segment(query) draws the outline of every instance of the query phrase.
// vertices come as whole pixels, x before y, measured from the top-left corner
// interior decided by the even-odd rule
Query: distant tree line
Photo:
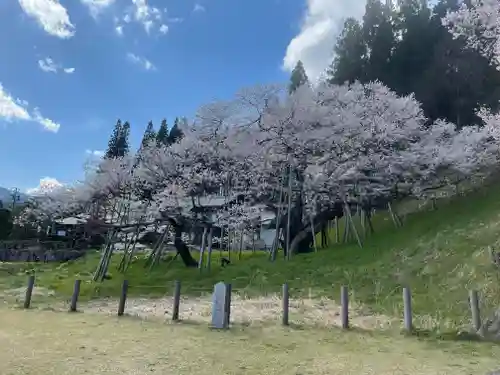
[[[5,205],[3,203],[0,199],[0,241],[8,238],[12,230],[12,217],[11,212],[8,208],[3,206]]]
[[[334,58],[326,76],[331,83],[341,84],[358,80],[363,83],[378,80],[400,95],[414,94],[416,99],[422,104],[425,114],[431,121],[440,118],[453,122],[459,127],[482,123],[476,115],[476,110],[481,106],[485,106],[495,111],[499,109],[500,97],[500,72],[476,51],[465,48],[465,39],[454,39],[442,24],[441,18],[448,12],[458,9],[463,0],[440,0],[431,8],[426,0],[398,0],[396,5],[394,1],[367,0],[365,11],[362,21],[347,18],[334,50]]]
[[[20,192],[18,188],[11,189],[10,200],[6,201],[0,200],[0,241],[10,238],[15,238],[19,237],[19,233],[27,234],[26,227],[22,231],[14,225],[14,219],[23,209],[26,203],[24,202],[20,202]]]
[[[182,133],[181,128],[187,120],[186,118],[175,118],[173,126],[169,129],[168,124],[166,119],[163,119],[161,123],[158,131],[155,131],[154,126],[152,121],[149,121],[145,130],[139,150],[152,141],[156,141],[157,145],[170,145],[174,143],[182,137]],[[126,156],[130,150],[129,138],[130,134],[130,123],[127,121],[123,122],[119,119],[118,119],[108,142],[108,146],[104,157],[109,159]]]

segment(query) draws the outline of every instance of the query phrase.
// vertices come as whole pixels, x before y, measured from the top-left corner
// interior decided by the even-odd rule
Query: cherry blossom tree
[[[472,128],[457,132],[452,124],[438,123],[435,131],[430,131],[419,104],[412,96],[399,97],[380,83],[362,84],[356,83],[349,86],[335,86],[324,84],[314,88],[303,86],[290,96],[274,92],[261,100],[256,100],[260,95],[247,92],[238,96],[232,105],[224,104],[223,116],[211,116],[209,124],[233,123],[232,130],[227,130],[222,142],[232,162],[224,163],[225,176],[230,176],[233,191],[244,195],[249,202],[266,203],[276,209],[284,203],[275,201],[284,182],[288,185],[284,195],[289,203],[278,224],[285,234],[284,247],[292,252],[310,251],[314,233],[326,221],[349,212],[349,205],[369,205],[376,199],[390,200],[400,184],[405,195],[420,194],[422,181],[426,181],[426,189],[437,185],[446,176],[471,174],[475,167],[483,166],[497,159],[493,148],[483,148],[489,138],[488,130]],[[257,93],[270,93],[258,86]],[[219,125],[218,134],[224,133]]]
[[[291,94],[276,86],[260,86],[240,91],[233,100],[202,106],[195,120],[182,129],[184,137],[168,147],[149,144],[142,148],[140,162],[128,157],[103,161],[86,176],[85,180],[41,199],[36,209],[39,217],[57,217],[78,211],[89,211],[89,206],[98,207],[93,214],[105,223],[120,224],[126,215],[128,222],[137,223],[147,217],[169,223],[173,233],[174,245],[186,266],[197,266],[198,262],[190,254],[185,237],[186,227],[195,225],[208,227],[216,224],[243,231],[256,224],[264,206],[276,212],[277,239],[273,254],[275,258],[278,239],[289,257],[292,253],[312,251],[315,235],[328,221],[345,215],[360,244],[361,239],[352,220],[352,207],[361,207],[367,211],[381,202],[387,204],[396,198],[412,195],[422,196],[434,188],[455,183],[478,173],[485,174],[498,160],[498,144],[492,127],[455,129],[455,125],[439,121],[429,127],[418,102],[412,96],[400,97],[379,82],[339,86],[323,83],[316,87],[304,85]],[[224,203],[218,212],[211,208],[209,198],[222,189],[225,193]],[[127,209],[136,215],[123,214]]]
[[[192,257],[187,246],[181,238],[188,221],[209,225],[210,221],[204,208],[199,202],[200,198],[209,193],[216,193],[225,182],[225,175],[222,165],[226,159],[227,153],[222,142],[216,137],[206,133],[197,133],[192,129],[183,129],[184,137],[172,145],[159,147],[152,144],[144,149],[142,160],[136,171],[136,177],[153,192],[151,196],[152,201],[160,216],[168,221],[174,230],[174,244],[184,263],[188,266],[197,266],[197,262]]]
[[[442,19],[443,25],[447,26],[452,34],[455,38],[462,37],[467,41],[468,47],[476,49],[493,64],[500,68],[500,3],[496,0],[471,0],[469,6],[464,1],[458,11],[449,13]]]
[[[500,70],[500,2],[496,0],[471,0],[469,4],[463,3],[458,11],[449,13],[442,21],[444,25],[448,27],[450,31],[455,38],[465,38],[468,47],[476,49],[494,65]],[[488,109],[482,108],[478,111],[478,116],[482,119],[489,134],[496,139],[500,141],[500,123],[499,114],[491,113]]]

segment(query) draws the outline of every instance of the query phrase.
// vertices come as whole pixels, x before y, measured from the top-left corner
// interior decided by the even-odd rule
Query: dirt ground
[[[0,340],[2,347],[0,354],[0,375],[46,375],[114,374],[211,375],[215,374],[282,375],[338,374],[381,375],[484,374],[500,366],[499,360],[500,348],[484,344],[436,343],[421,342],[415,339],[356,331],[344,332],[334,329],[303,328],[283,328],[278,325],[255,327],[236,326],[229,331],[211,331],[205,323],[167,323],[157,319],[144,320],[137,317],[116,317],[90,312],[72,313],[36,310],[25,311],[2,307],[0,311]]]
[[[247,326],[255,326],[280,324],[282,316],[282,301],[279,295],[245,298],[233,293],[231,304],[231,321],[237,324]],[[322,327],[341,326],[340,306],[335,300],[324,298],[316,299],[312,298],[290,299],[290,321],[297,325],[304,325],[310,327]],[[172,315],[173,307],[173,300],[171,296],[166,296],[162,298],[127,298],[125,312],[129,316],[139,317],[143,319],[170,320]],[[351,326],[369,330],[377,330],[398,329],[401,325],[401,320],[379,314],[375,314],[364,307],[351,301],[349,307],[349,318]],[[200,297],[182,297],[180,304],[180,319],[201,323],[209,323],[211,319],[212,307],[212,298],[208,295]],[[36,286],[33,290],[32,308],[41,309],[50,309],[56,311],[67,311],[69,307],[69,300],[64,301],[59,297],[54,297],[55,292]],[[111,315],[116,315],[119,300],[109,298],[77,303],[79,311]],[[25,296],[25,287],[10,289],[0,292],[0,301],[6,306],[22,306]],[[428,328],[433,322],[427,317],[415,317],[419,327]]]
[[[282,302],[280,296],[274,296],[247,298],[242,298],[238,295],[234,294],[231,301],[231,321],[236,324],[247,326],[279,325],[282,318]],[[302,325],[310,327],[322,327],[341,326],[340,307],[333,299],[314,299],[310,298],[290,300],[290,321],[297,325]],[[168,320],[172,317],[173,301],[171,297],[157,299],[137,298],[128,299],[126,303],[126,313],[131,316],[135,316],[144,319],[157,319]],[[361,306],[351,303],[349,316],[351,326],[372,330],[384,330],[399,325],[398,321],[385,316],[368,313]],[[182,298],[180,305],[180,315],[181,319],[208,324],[210,323],[212,311],[212,300],[210,296],[196,298],[192,297]],[[80,309],[85,312],[100,313],[111,315],[116,315],[118,301],[113,299],[103,299],[81,304]],[[67,307],[61,308],[67,310]]]

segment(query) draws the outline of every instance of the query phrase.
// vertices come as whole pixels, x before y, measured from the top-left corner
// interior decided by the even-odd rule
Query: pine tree
[[[172,144],[175,143],[182,138],[183,134],[180,128],[180,122],[179,118],[176,117],[174,124],[171,129],[168,138],[168,144]],[[187,119],[184,118],[182,119],[183,123],[187,123]]]
[[[105,158],[110,159],[118,157],[118,149],[119,139],[121,134],[123,130],[123,126],[120,119],[118,119],[108,142],[108,146],[107,150],[105,154]]]
[[[122,157],[128,154],[130,149],[129,145],[130,125],[128,121],[126,121],[123,125],[119,134],[116,150],[117,150],[117,157]]]
[[[436,48],[448,33],[441,24],[433,26],[432,17],[433,10],[427,7],[423,2],[415,0],[400,0],[397,17],[398,22],[395,31],[402,36],[394,49],[390,69],[392,73],[393,79],[389,84],[397,93],[404,95],[412,92],[416,93],[417,88],[421,86],[422,80],[422,76],[427,69],[436,62],[435,58],[437,50]],[[434,86],[434,82],[430,83],[426,81],[426,85]]]
[[[8,238],[12,231],[13,225],[12,218],[12,214],[11,210],[7,209],[0,209],[0,240],[5,240]]]
[[[364,39],[368,52],[366,58],[365,72],[367,81],[374,81],[379,80],[391,86],[393,71],[390,65],[391,61],[391,57],[397,41],[393,21],[393,15],[392,4],[389,0],[385,4],[378,0],[368,0],[366,4],[362,30],[364,35]]]
[[[334,48],[334,53],[335,57],[327,71],[327,80],[333,84],[337,84],[352,83],[357,80],[363,82],[365,81],[365,58],[367,50],[363,37],[362,25],[355,18],[348,18],[345,22],[341,33]]]
[[[166,119],[163,119],[161,123],[160,128],[157,134],[156,135],[156,140],[158,145],[167,145],[168,143],[168,139],[169,135],[168,126]]]
[[[135,166],[137,166],[140,162],[142,158],[143,150],[149,145],[156,139],[156,134],[152,121],[149,121],[144,133],[143,136],[141,143],[138,150],[136,154],[135,162]]]
[[[141,147],[144,147],[148,145],[152,140],[156,139],[156,134],[152,121],[149,121],[149,122],[144,133],[141,143]]]
[[[308,82],[308,78],[304,67],[302,62],[299,60],[296,65],[291,74],[289,88],[289,93],[292,93],[298,89],[299,87]]]

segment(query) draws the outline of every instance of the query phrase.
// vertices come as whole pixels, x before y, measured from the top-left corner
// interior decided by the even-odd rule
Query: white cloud
[[[128,53],[127,55],[127,59],[131,62],[135,64],[141,65],[144,69],[149,70],[156,70],[156,67],[147,59],[143,57],[138,56],[132,53]]]
[[[91,16],[95,18],[101,13],[109,7],[115,3],[115,0],[80,0],[82,4],[86,6],[89,9]]]
[[[117,17],[115,15],[114,20],[115,31],[118,36],[123,36],[123,24],[121,24],[121,20]]]
[[[158,30],[160,33],[165,34],[168,28],[163,21],[163,16],[167,9],[162,10],[156,7],[148,5],[147,0],[132,0],[132,6],[127,9],[122,19],[124,23],[128,24],[134,21],[142,25],[147,34],[151,34],[152,30]]]
[[[169,28],[167,24],[163,19],[167,12],[166,8],[161,9],[148,4],[148,0],[128,0],[130,5],[119,11],[122,15],[114,17],[114,27],[115,33],[119,36],[123,36],[125,27],[130,24],[135,23],[139,24],[145,31],[149,35],[153,35],[157,33],[165,35],[168,32]],[[95,19],[101,13],[116,3],[116,0],[79,0],[89,8],[91,14]],[[172,20],[168,19],[166,20],[169,22]]]
[[[51,72],[56,73],[58,69],[58,68],[54,61],[49,57],[46,58],[42,60],[38,60],[38,64],[41,70],[42,70],[45,72]]]
[[[67,10],[59,2],[59,0],[18,0],[23,11],[29,16],[37,20],[37,21],[48,34],[61,38],[71,38],[75,32],[75,27],[71,22]]]
[[[333,49],[340,31],[346,18],[350,17],[361,18],[364,12],[366,0],[307,0],[307,9],[302,22],[300,33],[291,40],[287,48],[283,63],[283,68],[289,71],[293,69],[299,59],[302,61],[309,77],[314,80],[321,76],[332,60]]]
[[[2,118],[9,122],[13,120],[30,120],[31,118],[28,112],[24,107],[24,103],[22,103],[19,99],[15,99],[8,93],[4,90],[2,85],[0,82],[0,118]]]
[[[101,150],[92,150],[88,149],[84,152],[88,155],[94,156],[96,157],[100,157],[104,156],[105,152]]]
[[[172,18],[168,18],[167,22],[168,21],[170,23],[180,23],[184,21],[184,19],[180,17],[174,17]]]
[[[204,12],[206,10],[205,7],[198,3],[197,3],[194,5],[193,12]]]
[[[168,32],[169,28],[167,25],[163,24],[162,24],[159,29],[159,32],[163,34],[166,34]]]
[[[43,117],[37,108],[33,109],[33,114],[30,114],[27,109],[28,103],[19,99],[15,99],[6,91],[4,89],[0,82],[0,119],[10,122],[17,120],[28,121],[34,121],[43,126],[46,130],[57,133],[61,125],[48,118]]]
[[[64,68],[59,64],[56,63],[52,58],[48,57],[45,58],[40,60],[38,60],[38,64],[41,70],[45,72],[58,73],[56,72],[62,71],[65,73],[70,74],[74,72],[76,68]]]
[[[59,131],[61,125],[48,118],[46,118],[40,113],[38,108],[35,108],[33,112],[33,120],[34,120],[40,124],[47,130],[56,133]]]
[[[143,22],[143,27],[144,25],[145,30],[149,35],[152,28],[154,25],[153,21],[151,20],[147,20]]]
[[[60,182],[54,178],[49,177],[45,177],[41,179],[40,178],[39,184],[37,187],[28,189],[26,191],[27,194],[32,195],[36,195],[41,194],[48,193],[54,190],[63,186],[65,185]]]

